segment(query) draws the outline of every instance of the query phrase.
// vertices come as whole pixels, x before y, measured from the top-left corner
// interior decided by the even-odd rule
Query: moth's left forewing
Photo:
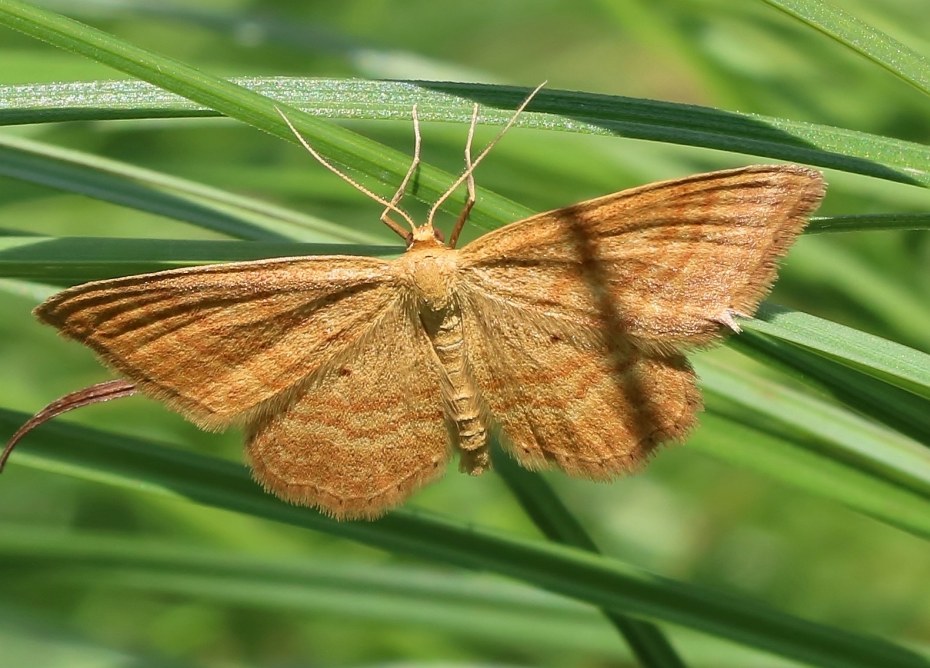
[[[775,280],[778,260],[785,254],[824,195],[822,174],[798,165],[774,165],[722,171],[643,186],[538,215],[492,232],[461,249],[462,280],[484,298],[548,321],[603,331],[611,337],[623,336],[642,349],[660,352],[706,344],[720,336],[733,313],[752,314]]]
[[[325,366],[318,375],[291,391],[284,402],[250,419],[247,425],[247,453],[256,479],[276,496],[297,504],[314,506],[337,518],[375,518],[406,499],[412,492],[442,475],[451,452],[444,421],[439,370],[430,343],[405,294],[388,309],[373,318],[369,332],[360,338],[351,354]]]

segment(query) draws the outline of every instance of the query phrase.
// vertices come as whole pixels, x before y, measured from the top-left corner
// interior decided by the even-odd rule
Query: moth
[[[330,169],[386,207],[380,219],[405,240],[406,252],[395,260],[338,256],[296,257],[187,268],[89,283],[58,292],[35,310],[38,319],[91,348],[123,377],[71,394],[46,408],[15,434],[3,458],[25,432],[64,410],[138,392],[160,400],[206,430],[244,424],[247,456],[255,478],[270,492],[289,502],[316,507],[337,518],[376,518],[443,473],[456,453],[461,471],[477,475],[489,468],[489,437],[498,434],[507,452],[528,470],[556,467],[570,475],[603,481],[639,469],[660,443],[684,440],[703,404],[684,351],[713,344],[738,327],[735,316],[752,314],[775,280],[777,265],[825,194],[822,174],[798,165],[764,165],[715,172],[633,188],[527,218],[493,231],[456,250],[457,239],[475,200],[473,170],[531,100],[529,96],[499,134],[474,161],[470,149],[479,111],[475,105],[467,143],[464,173],[432,207],[425,224],[417,225],[398,205],[419,162],[420,132],[414,107],[415,152],[410,169],[391,201],[374,194],[324,160],[280,114],[307,150]],[[433,225],[434,213],[459,185],[467,182],[468,196],[447,243]]]

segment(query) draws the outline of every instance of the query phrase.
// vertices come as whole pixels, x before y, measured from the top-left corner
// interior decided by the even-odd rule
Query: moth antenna
[[[457,244],[460,233],[476,201],[476,194],[471,155],[474,134],[478,118],[479,110],[479,106],[476,102],[473,107],[472,117],[466,141],[465,152],[465,173],[468,174],[467,183],[467,194],[466,201],[461,212],[458,217],[450,235],[449,248],[455,248]]]
[[[17,430],[6,445],[0,457],[0,472],[2,472],[7,461],[17,443],[33,429],[63,413],[92,404],[104,402],[114,399],[134,395],[137,391],[136,385],[126,380],[118,379],[96,384],[78,391],[70,393],[56,400],[37,413]]]
[[[547,82],[545,81],[540,84],[532,91],[515,111],[510,119],[494,138],[482,151],[466,170],[434,204],[430,210],[427,219],[426,226],[432,226],[435,215],[439,208],[452,194],[457,188],[471,176],[478,165],[511,127],[516,120],[540,90]]]
[[[382,215],[382,221],[392,208],[396,208],[396,206],[404,196],[406,188],[412,176],[420,163],[421,147],[421,137],[417,107],[415,103],[412,108],[412,118],[414,134],[414,152],[411,164],[405,176],[390,203],[391,204]]]
[[[407,241],[410,237],[410,233],[406,231],[397,223],[387,215],[387,211],[393,211],[400,215],[408,224],[412,231],[416,229],[415,223],[408,214],[396,206],[395,202],[391,202],[376,194],[340,170],[320,155],[303,137],[294,126],[281,109],[276,106],[275,109],[304,148],[322,165],[364,194],[370,198],[386,207],[386,211],[380,219],[393,231]]]

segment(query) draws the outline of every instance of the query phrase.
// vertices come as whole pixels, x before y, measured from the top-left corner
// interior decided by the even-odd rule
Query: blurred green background
[[[15,453],[0,491],[0,665],[188,666],[410,665],[634,665],[622,642],[597,612],[489,575],[469,573],[246,516],[17,466]],[[41,4],[216,75],[429,79],[534,85],[705,105],[842,127],[924,143],[930,138],[928,99],[886,72],[763,3],[710,0],[443,2],[384,0],[333,2],[76,2]],[[799,616],[920,646],[930,643],[930,558],[921,538],[684,446],[664,450],[644,473],[606,485],[544,474],[607,554],[664,576],[754,598]],[[396,242],[377,220],[381,209],[329,174],[299,149],[234,121],[218,119],[166,119],[37,124],[3,128],[3,133],[108,157],[300,210],[386,244]],[[925,231],[894,231],[806,236],[793,248],[771,300],[925,351],[930,351],[930,242]],[[749,155],[618,138],[516,128],[477,172],[478,183],[537,211],[659,179],[758,162]],[[60,395],[110,377],[90,352],[38,324],[29,312],[50,290],[36,284],[6,281],[0,295],[0,407],[32,413]],[[5,234],[192,239],[221,237],[188,224],[12,178],[0,178],[0,228]],[[241,433],[206,434],[149,400],[136,398],[74,412],[66,420],[241,462]],[[473,480],[451,470],[445,479],[422,492],[408,505],[521,536],[539,535],[495,473]],[[121,78],[120,73],[0,27],[0,85]],[[930,200],[922,188],[832,171],[823,215],[926,211]],[[847,1],[843,8],[922,53],[930,53],[925,0]],[[775,666],[789,663],[673,627],[669,633],[691,665]],[[455,122],[424,125],[424,159],[453,173],[460,169],[465,127]],[[346,126],[402,151],[411,150],[410,122],[349,122]],[[758,371],[756,364],[725,347],[696,357]],[[241,558],[227,575],[191,563]],[[101,549],[95,558],[63,557],[61,545]],[[483,127],[477,143],[490,138],[495,128]]]

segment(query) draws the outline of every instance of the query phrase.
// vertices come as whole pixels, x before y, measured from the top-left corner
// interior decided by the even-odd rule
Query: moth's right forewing
[[[197,423],[208,428],[221,427],[301,381],[333,357],[345,353],[368,330],[374,320],[399,298],[389,263],[374,258],[352,257],[314,257],[278,259],[195,267],[83,284],[56,294],[35,310],[39,319],[58,328],[66,336],[89,346],[110,366],[136,383],[143,392],[162,400]]]
[[[708,343],[721,335],[732,312],[751,315],[774,281],[778,261],[801,231],[824,194],[824,182],[819,172],[795,165],[773,165],[717,172],[639,187],[536,216],[491,232],[462,249],[460,262],[462,279],[487,298],[539,317],[601,331],[611,337],[625,337],[647,351],[664,352]]]

